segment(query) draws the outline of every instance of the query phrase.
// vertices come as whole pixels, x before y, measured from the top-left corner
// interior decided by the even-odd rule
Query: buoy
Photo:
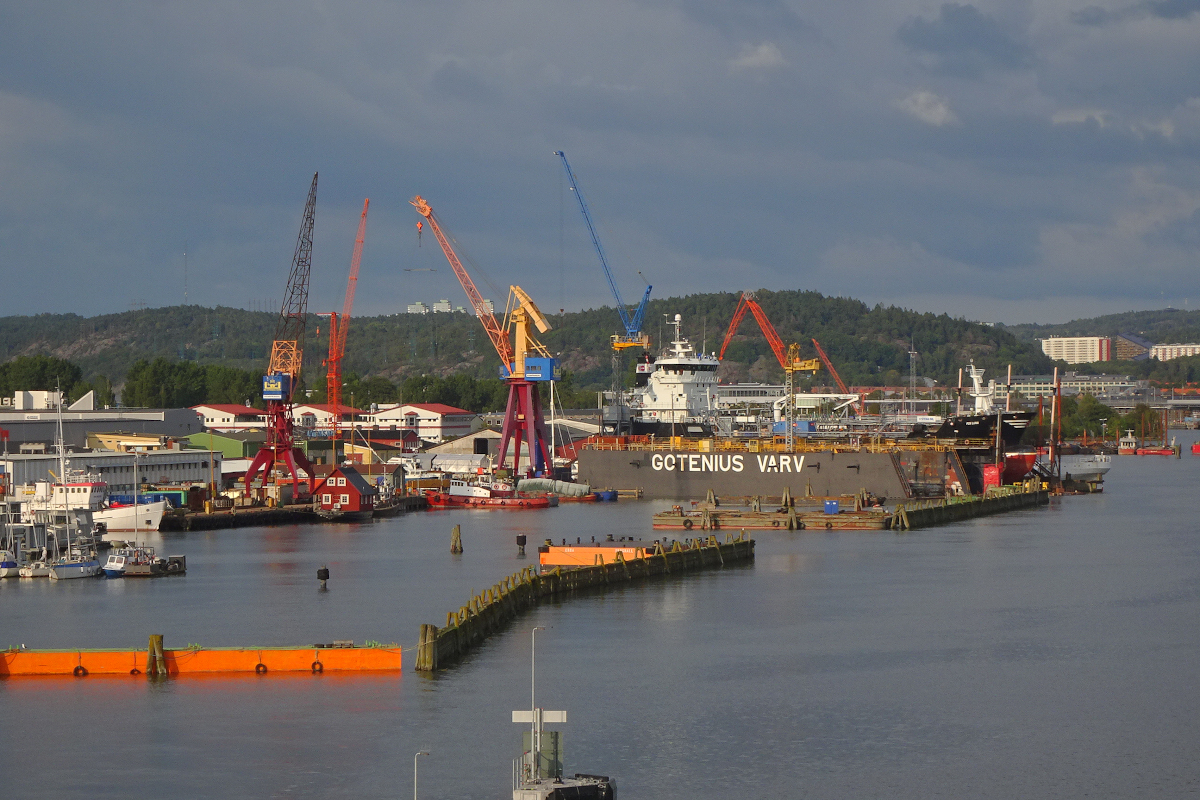
[[[317,570],[317,575],[320,585],[321,590],[327,590],[327,581],[329,578],[329,571],[326,565],[322,565],[322,567]]]

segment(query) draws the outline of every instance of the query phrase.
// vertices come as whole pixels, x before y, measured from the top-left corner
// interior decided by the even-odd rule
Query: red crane
[[[342,402],[342,377],[341,364],[345,351],[346,337],[356,290],[359,270],[364,242],[369,202],[369,197],[364,202],[354,246],[343,308],[340,315],[336,312],[329,313],[330,321],[328,357],[325,364],[327,368],[326,391],[326,403],[332,407],[333,421],[333,440],[335,449],[339,436]]]
[[[261,471],[263,480],[260,488],[264,490],[277,465],[287,467],[294,488],[299,482],[297,466],[308,475],[306,494],[312,490],[314,476],[313,467],[302,451],[295,446],[292,401],[294,390],[301,371],[311,265],[317,182],[318,176],[314,173],[303,215],[284,300],[276,327],[267,374],[263,377],[263,397],[267,402],[267,438],[246,472],[244,480],[245,494],[250,495],[255,480]]]
[[[724,354],[732,338],[748,310],[753,314],[770,345],[780,365],[786,372],[799,371],[815,371],[819,369],[819,363],[814,359],[802,360],[798,359],[798,348],[794,351],[785,347],[775,329],[754,297],[753,293],[744,292],[740,298],[719,354],[719,358],[723,359]]]
[[[557,362],[534,341],[530,341],[529,328],[531,324],[543,332],[549,329],[549,324],[527,295],[517,287],[510,287],[510,296],[517,299],[508,320],[516,330],[521,352],[514,352],[507,328],[500,325],[480,294],[466,271],[428,203],[418,195],[410,202],[428,222],[503,364],[502,374],[510,389],[502,429],[500,454],[497,466],[503,469],[508,457],[508,442],[515,441],[514,472],[519,463],[522,440],[528,445],[530,472],[544,471],[553,466],[537,382],[556,379],[557,375]],[[527,349],[534,349],[541,357],[529,357]]]
[[[813,337],[812,341],[815,348],[821,361],[829,372],[833,377],[839,389],[842,394],[853,394],[847,387],[837,372],[831,361],[817,340]],[[856,413],[861,415],[861,406],[860,402],[856,402],[852,405]]]

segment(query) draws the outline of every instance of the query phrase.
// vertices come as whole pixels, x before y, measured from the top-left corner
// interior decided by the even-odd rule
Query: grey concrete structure
[[[191,409],[136,409],[115,408],[90,411],[63,410],[63,437],[67,446],[81,448],[86,446],[88,432],[129,432],[181,438],[204,431],[203,416]],[[33,443],[52,445],[57,435],[57,412],[51,409],[27,410],[11,410],[5,408],[0,411],[0,427],[9,432],[9,448],[17,450],[20,444]]]

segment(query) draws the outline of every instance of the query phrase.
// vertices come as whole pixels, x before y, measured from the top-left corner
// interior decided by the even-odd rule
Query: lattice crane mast
[[[260,472],[263,479],[260,488],[264,488],[278,466],[285,466],[290,474],[293,488],[299,483],[297,466],[308,475],[306,494],[312,490],[314,477],[313,467],[302,451],[295,446],[292,407],[293,394],[301,371],[308,300],[318,175],[314,174],[306,202],[283,303],[276,327],[267,373],[263,379],[263,397],[267,403],[267,438],[246,472],[244,480],[245,493],[249,495]]]
[[[418,195],[410,202],[428,222],[502,362],[500,374],[509,386],[509,395],[502,427],[501,447],[497,467],[503,469],[509,461],[509,442],[514,442],[513,467],[515,473],[520,463],[521,442],[526,442],[529,454],[528,474],[543,473],[553,465],[537,383],[558,379],[557,362],[532,334],[531,326],[543,333],[551,328],[549,323],[526,292],[517,286],[511,286],[503,327],[485,303],[455,252],[450,240],[427,202]],[[510,335],[515,335],[516,347],[510,341]]]
[[[355,295],[364,241],[369,203],[369,197],[364,202],[352,255],[347,287],[342,311],[340,315],[336,312],[330,312],[329,349],[325,365],[327,369],[326,390],[326,402],[332,408],[333,422],[333,439],[335,450],[340,434],[340,425],[342,402],[342,372],[341,365],[345,352],[346,338]]]
[[[555,151],[555,155],[559,156],[571,186],[571,190],[576,197],[593,244],[598,255],[617,307],[625,333],[614,335],[611,340],[613,348],[617,350],[633,347],[650,348],[650,335],[643,332],[644,317],[652,286],[648,285],[640,302],[632,313],[624,302],[608,263],[602,244],[596,231],[587,205],[566,156],[563,151]]]

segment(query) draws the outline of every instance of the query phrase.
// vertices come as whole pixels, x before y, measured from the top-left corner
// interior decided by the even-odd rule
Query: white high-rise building
[[[407,313],[414,314],[426,314],[430,312],[430,308],[425,303],[417,301],[408,305],[407,309]]]
[[[453,308],[449,300],[444,298],[436,302],[432,306],[432,311],[435,313],[448,313],[452,312]]]
[[[1087,363],[1102,361],[1108,361],[1112,359],[1112,341],[1110,337],[1053,337],[1041,340],[1043,352],[1051,358],[1057,360],[1065,361],[1070,364]]]

